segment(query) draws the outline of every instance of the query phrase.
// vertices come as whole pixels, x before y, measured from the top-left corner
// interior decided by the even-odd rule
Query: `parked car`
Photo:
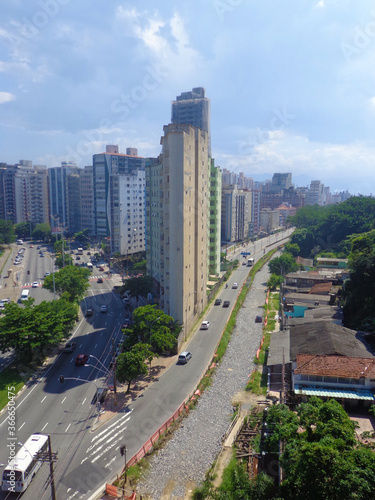
[[[223,303],[223,307],[229,307],[230,305],[230,301],[229,300],[225,300]]]
[[[192,354],[191,353],[187,351],[182,351],[178,357],[177,365],[178,364],[185,364],[192,358]]]
[[[210,325],[210,322],[208,321],[203,321],[200,328],[202,330],[208,330]]]
[[[71,341],[66,344],[64,348],[64,352],[69,353],[73,352],[75,350],[76,346],[76,342]]]
[[[100,266],[99,269],[100,271],[104,271],[104,267],[102,266]]]
[[[81,258],[78,254],[76,257],[76,260],[80,260]]]
[[[108,309],[107,305],[103,304],[103,306],[102,304],[100,310],[102,313],[106,313],[108,310]]]
[[[76,366],[81,366],[85,365],[88,360],[88,355],[86,354],[79,354],[77,357],[75,362]]]
[[[222,301],[222,299],[218,298],[220,299],[216,299],[214,305],[216,306],[217,305],[221,305]]]
[[[263,320],[262,316],[257,315],[255,319],[255,322],[258,323],[262,323],[263,321]]]

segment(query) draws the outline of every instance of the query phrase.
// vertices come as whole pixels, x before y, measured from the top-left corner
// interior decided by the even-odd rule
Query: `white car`
[[[37,288],[39,286],[39,282],[38,281],[34,281],[32,284],[32,288]]]
[[[109,310],[108,309],[107,305],[103,305],[105,304],[101,305],[100,311],[103,313],[105,313]]]
[[[200,328],[202,330],[208,330],[210,325],[210,322],[208,321],[203,321]]]
[[[232,288],[233,289],[237,289],[238,287],[238,283],[233,283]]]

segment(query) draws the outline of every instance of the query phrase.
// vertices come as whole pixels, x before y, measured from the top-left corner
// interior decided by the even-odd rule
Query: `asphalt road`
[[[122,322],[123,306],[117,297],[112,292],[110,279],[99,285],[93,277],[91,291],[83,307],[92,307],[96,310],[94,317],[83,319],[73,335],[78,347],[73,354],[62,353],[41,377],[30,384],[17,400],[16,418],[17,422],[17,439],[23,443],[34,432],[50,433],[53,450],[58,452],[58,460],[55,466],[55,474],[57,498],[63,500],[74,498],[88,498],[123,466],[124,460],[119,451],[121,445],[126,443],[128,459],[135,454],[153,433],[164,423],[193,390],[208,366],[241,287],[250,269],[242,265],[233,273],[227,289],[223,288],[219,297],[223,300],[231,300],[230,309],[212,305],[205,319],[211,322],[209,330],[199,330],[191,339],[187,348],[194,355],[187,365],[174,365],[138,399],[131,403],[128,407],[94,432],[91,430],[96,419],[96,406],[91,404],[96,388],[92,381],[101,386],[103,382],[102,365],[94,358],[89,358],[88,366],[76,367],[74,361],[79,352],[93,355],[108,367],[112,349],[112,335],[119,335]],[[48,468],[45,463],[22,498],[43,500],[50,498],[50,490],[47,484]],[[7,443],[7,414],[3,413],[0,419],[0,443]],[[263,255],[264,241],[247,247],[256,261]],[[0,462],[7,463],[7,449],[2,446],[0,450]],[[109,305],[109,313],[98,312],[102,303]],[[67,378],[62,386],[58,379],[61,374]],[[238,290],[231,287],[233,282],[238,282]],[[270,244],[276,242],[276,234],[271,239]],[[247,250],[240,247],[237,253]],[[36,270],[39,275],[45,268]],[[8,498],[3,492],[0,498]]]

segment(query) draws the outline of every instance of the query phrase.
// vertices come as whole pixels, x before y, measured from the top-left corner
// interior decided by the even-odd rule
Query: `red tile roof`
[[[297,354],[297,367],[293,373],[298,374],[325,376],[358,378],[362,377],[369,378],[375,378],[375,358],[367,358],[351,357],[332,355],[319,355]]]

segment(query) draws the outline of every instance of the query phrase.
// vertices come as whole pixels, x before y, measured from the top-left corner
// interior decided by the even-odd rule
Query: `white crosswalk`
[[[104,456],[109,451],[117,445],[123,440],[123,434],[127,427],[127,423],[130,419],[132,410],[130,412],[124,415],[118,420],[92,438],[91,444],[86,451],[86,457],[82,460],[81,464],[88,460],[94,463]]]

